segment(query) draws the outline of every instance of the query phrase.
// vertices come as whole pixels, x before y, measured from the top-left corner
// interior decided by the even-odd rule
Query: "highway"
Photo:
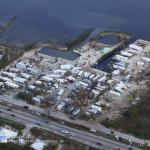
[[[54,133],[68,138],[85,144],[102,150],[102,149],[107,150],[116,150],[120,149],[123,150],[127,150],[129,146],[125,144],[120,143],[106,138],[99,136],[97,136],[88,132],[83,131],[79,130],[63,125],[51,121],[47,122],[47,120],[35,115],[27,113],[28,112],[23,112],[19,110],[14,110],[14,108],[11,112],[10,109],[8,110],[9,107],[3,106],[0,105],[0,112],[1,110],[0,116],[11,120],[13,121],[20,122],[23,124],[31,124],[34,126],[38,126],[38,127],[48,131],[54,132]],[[132,146],[133,150],[137,150],[139,148],[133,147]],[[12,116],[13,113],[16,116]],[[99,143],[101,144],[96,144]]]
[[[112,130],[103,126],[99,124],[95,124],[87,122],[88,121],[78,120],[71,120],[69,117],[62,113],[58,112],[49,111],[49,116],[56,118],[59,120],[64,120],[64,121],[72,123],[77,125],[81,125],[85,127],[93,129],[97,131],[102,132],[106,134],[111,134],[111,132]],[[25,105],[29,107],[30,109],[25,111],[28,111],[29,113],[33,111],[33,112],[38,113],[44,114],[48,115],[48,111],[47,113],[46,110],[42,108],[38,108],[40,107],[30,105],[25,102],[20,100],[16,100],[12,98],[5,95],[0,95],[0,103],[3,104],[4,104],[4,103],[9,105],[10,104],[12,105],[17,109],[21,108],[22,110],[22,106],[26,106]],[[136,143],[143,144],[147,143],[149,147],[150,145],[150,141],[148,140],[143,140],[128,134],[113,130],[115,135],[122,138],[126,140],[127,140],[131,139],[130,140]]]

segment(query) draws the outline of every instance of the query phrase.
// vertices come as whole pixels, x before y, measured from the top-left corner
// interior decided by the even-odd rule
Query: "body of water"
[[[150,40],[150,31],[149,27],[150,21],[150,0],[0,0],[0,24],[2,24],[7,20],[15,16],[18,18],[8,28],[5,32],[0,34],[0,43],[5,43],[17,45],[28,44],[35,42],[44,41],[52,41],[50,40],[58,41],[62,41],[66,40],[75,36],[86,29],[91,28],[97,28],[101,31],[110,30],[115,31],[128,32],[133,34],[136,38],[140,38]]]
[[[114,36],[105,36],[101,38],[100,39],[99,41],[105,44],[112,45],[114,45],[118,43],[119,41],[118,37]]]
[[[39,53],[54,57],[57,57],[69,60],[73,61],[79,57],[80,55],[77,54],[70,50],[71,51],[63,51],[54,49],[47,47],[43,48],[39,51]]]

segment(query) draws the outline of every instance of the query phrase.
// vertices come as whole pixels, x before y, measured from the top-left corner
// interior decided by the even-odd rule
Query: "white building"
[[[40,80],[36,81],[36,85],[42,85],[42,81],[38,81]]]
[[[150,63],[150,58],[148,57],[142,57],[142,60],[147,63]]]
[[[110,97],[110,98],[115,99],[117,99],[121,97],[121,93],[111,90],[110,90],[108,94]]]
[[[137,51],[132,49],[127,49],[127,52],[134,54],[137,54]]]
[[[15,89],[19,88],[19,85],[16,84],[12,82],[7,81],[6,84],[8,87]]]
[[[136,50],[143,50],[143,48],[139,46],[134,44],[130,44],[129,47],[130,48]]]
[[[67,78],[70,82],[74,82],[76,79],[72,76],[68,76]]]
[[[34,75],[38,74],[38,70],[34,69],[35,68],[28,67],[27,70],[28,70],[30,74]]]
[[[47,76],[43,76],[41,79],[42,81],[49,82],[53,82],[55,80],[51,77]]]
[[[7,143],[7,142],[10,138],[11,140],[16,137],[18,133],[12,130],[4,128],[3,127],[0,131],[0,143]]]
[[[60,110],[58,111],[62,110],[65,105],[65,102],[61,102],[57,107],[57,110]]]
[[[132,53],[128,53],[127,51],[121,51],[120,54],[126,57],[132,57],[133,56]]]
[[[31,84],[28,88],[31,90],[35,90],[36,88],[36,86],[32,85]]]
[[[19,69],[13,68],[9,68],[9,71],[12,72],[18,73],[19,71]]]
[[[6,72],[5,71],[1,73],[3,74],[3,75],[8,77],[11,78],[15,78],[17,76],[16,73]]]
[[[97,110],[95,111],[101,112],[102,110],[103,109],[99,106],[93,105],[91,105],[91,108]]]
[[[112,72],[112,76],[113,75],[115,76],[120,75],[120,70],[115,70]]]
[[[42,103],[41,102],[40,98],[36,97],[33,97],[32,99],[34,103],[38,104]]]
[[[28,65],[22,62],[20,62],[16,64],[16,68],[19,69],[25,69],[27,66]]]
[[[125,71],[127,69],[124,67],[122,67],[118,65],[113,64],[113,68],[119,70]]]
[[[0,80],[5,81],[3,82],[12,81],[10,78],[6,77],[5,77],[0,76]]]
[[[69,64],[63,64],[65,65],[61,65],[60,68],[64,70],[71,70],[73,67],[73,65]]]
[[[60,96],[62,96],[64,92],[64,89],[60,89],[57,94]]]
[[[24,78],[28,79],[32,77],[33,76],[26,73],[21,73],[21,76]]]
[[[127,62],[128,60],[128,58],[120,55],[117,55],[113,58],[115,59],[122,62]]]
[[[45,142],[39,139],[37,139],[31,146],[32,149],[37,150],[43,150],[46,144],[47,143],[43,143]]]
[[[26,79],[18,77],[16,77],[12,80],[14,81],[22,84],[26,82]]]

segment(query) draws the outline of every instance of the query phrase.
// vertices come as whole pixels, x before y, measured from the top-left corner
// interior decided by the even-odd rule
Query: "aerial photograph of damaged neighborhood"
[[[0,0],[0,150],[150,150],[150,0]]]

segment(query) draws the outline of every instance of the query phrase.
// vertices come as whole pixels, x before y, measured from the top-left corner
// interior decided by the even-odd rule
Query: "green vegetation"
[[[33,100],[32,102],[32,97],[34,97],[38,95],[43,95],[44,94],[44,90],[43,92],[42,88],[39,88],[31,92],[29,91],[22,91],[18,92],[18,95],[17,93],[16,98],[24,100],[28,103],[30,104],[34,104]]]
[[[0,26],[0,33],[5,31],[17,18],[15,15],[14,17],[10,18],[11,19],[5,22],[1,25]]]
[[[30,130],[32,134],[36,137],[44,137],[45,136],[44,131],[44,130],[34,127],[32,128],[30,129],[32,130]]]
[[[27,45],[26,45],[22,48],[26,51],[30,51],[29,50],[37,48],[37,44],[36,43],[32,43]]]
[[[21,131],[25,129],[25,125],[18,123],[16,123],[14,122],[0,117],[0,126],[8,125],[12,127],[13,128],[17,129],[17,130]]]
[[[102,120],[102,124],[106,126],[107,127],[111,127],[115,129],[121,129],[125,131],[133,134],[140,138],[146,139],[150,139],[150,98],[150,85],[148,82],[147,87],[148,88],[143,89],[139,89],[139,90],[132,93],[132,97],[134,100],[137,96],[138,97],[140,98],[140,102],[137,104],[130,107],[127,111],[123,113],[122,117],[119,118],[115,120],[109,120],[107,117],[103,122]]]
[[[30,150],[30,147],[27,145],[24,146],[12,143],[0,143],[0,150]]]
[[[20,92],[15,96],[19,99],[21,99],[27,101],[27,103],[32,104],[32,94],[30,93],[24,92]]]
[[[82,42],[87,39],[93,30],[94,29],[90,29],[81,33],[75,38],[64,43],[65,46],[69,49],[70,49],[76,46]]]
[[[133,35],[129,34],[131,33],[123,32],[109,31],[105,31],[98,33],[95,37],[90,40],[96,40],[96,41],[101,39],[102,38],[106,36],[113,36],[117,38],[118,38],[118,42],[122,40],[128,41],[131,37],[132,38]]]
[[[34,127],[30,130],[33,135],[34,136],[39,138],[40,137],[42,139],[46,139],[54,141],[56,141],[56,142],[48,144],[49,145],[45,146],[44,150],[57,150],[57,149],[60,143],[62,145],[61,150],[67,150],[65,149],[74,150],[86,150],[86,146],[83,144],[70,140],[66,139],[68,138],[62,137],[51,132],[48,132],[44,130]],[[91,148],[88,149],[91,150],[95,150],[97,149]]]
[[[48,132],[44,130],[34,127],[31,129],[31,133],[36,137],[40,137],[42,139],[46,139],[54,141],[57,141],[53,143],[53,142],[49,144],[44,147],[44,150],[57,150],[59,146],[60,143],[62,145],[61,150],[68,150],[66,149],[73,150],[86,150],[86,146],[80,143],[72,141],[54,134],[55,133]],[[28,150],[32,149],[30,147],[30,143],[29,143],[25,145],[24,146],[12,143],[0,143],[0,150]],[[88,148],[88,150],[97,150],[94,148],[90,148],[92,147]]]
[[[147,144],[148,143],[144,144],[145,145],[141,146],[141,149],[145,150],[149,150],[150,148]]]
[[[43,114],[42,113],[42,117],[44,117],[44,118],[52,120],[61,124],[63,124],[67,126],[73,127],[73,128],[82,130],[89,131],[90,128],[86,127],[82,125],[77,124],[65,121],[62,119],[63,120],[56,118],[54,118],[54,117]]]
[[[0,47],[0,53],[1,51],[3,56],[2,59],[0,61],[0,69],[4,68],[8,65],[13,61],[20,57],[21,55],[22,57],[23,51],[22,50],[18,50],[15,48],[10,48],[3,46]]]
[[[42,129],[35,127],[31,128],[30,130],[33,136],[36,136],[34,137],[44,139],[55,140],[59,140],[59,136],[56,135],[56,134],[49,132],[46,131]]]
[[[22,146],[24,145],[20,145],[12,143],[0,143],[0,150],[29,150],[31,149],[29,144]],[[67,149],[72,150],[86,150],[85,145],[82,149],[78,143],[78,145],[73,143],[68,143],[69,145],[68,147],[67,142],[65,145],[63,142],[64,147],[63,145],[61,150],[69,150]],[[54,145],[52,144],[48,144],[50,145],[45,146],[44,150],[57,150],[58,148],[58,144]],[[87,149],[90,150],[95,150],[97,149],[91,148]],[[144,149],[147,150],[149,149]]]
[[[56,41],[52,40],[54,41],[47,41],[46,45],[47,44],[46,48],[47,47],[48,47],[52,49],[63,50],[67,50],[67,47],[61,42]]]
[[[55,144],[57,145],[55,145],[50,144],[46,146],[45,145],[44,150],[57,150],[59,145]]]

